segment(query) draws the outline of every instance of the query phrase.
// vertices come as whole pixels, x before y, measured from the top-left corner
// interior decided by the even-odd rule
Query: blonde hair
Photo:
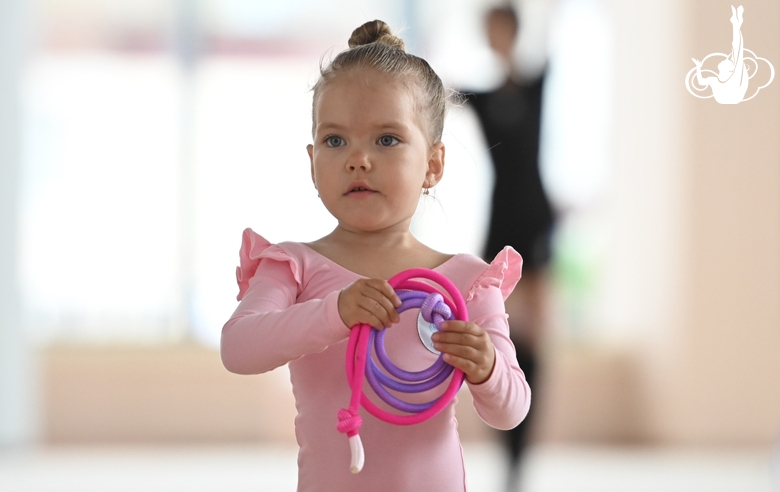
[[[419,57],[405,52],[404,42],[393,34],[385,22],[377,20],[366,23],[354,30],[348,41],[349,49],[341,52],[326,66],[320,68],[320,77],[313,89],[313,103],[312,112],[313,134],[316,126],[316,117],[315,110],[319,95],[326,84],[341,74],[360,69],[369,69],[398,78],[405,82],[410,81],[412,86],[417,89],[414,94],[418,112],[423,117],[424,127],[432,144],[441,140],[447,105],[447,98],[442,81],[426,61]]]

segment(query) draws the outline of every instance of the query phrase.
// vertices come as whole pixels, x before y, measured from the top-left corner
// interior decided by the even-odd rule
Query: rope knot
[[[425,299],[420,309],[423,319],[430,323],[434,323],[439,328],[440,323],[444,321],[452,318],[452,312],[448,305],[444,301],[442,295],[438,293],[431,293]]]
[[[338,419],[337,430],[341,433],[346,433],[349,438],[357,434],[359,429],[362,424],[362,419],[356,410],[350,409],[340,409],[338,412]]]

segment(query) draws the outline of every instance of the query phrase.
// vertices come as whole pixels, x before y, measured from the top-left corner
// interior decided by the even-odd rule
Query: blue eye
[[[330,136],[326,137],[325,142],[329,147],[337,147],[342,146],[345,144],[344,139],[338,136]]]
[[[383,135],[378,141],[379,144],[383,146],[391,146],[396,145],[399,141],[396,137],[389,135]]]

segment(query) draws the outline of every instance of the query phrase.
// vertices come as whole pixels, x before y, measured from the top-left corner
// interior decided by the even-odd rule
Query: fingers
[[[442,330],[435,333],[432,337],[433,341],[443,344],[449,344],[475,346],[479,344],[484,333],[485,337],[487,333],[474,323],[461,321],[448,321],[441,324]]]
[[[492,372],[495,361],[495,350],[488,334],[479,326],[471,322],[455,321],[450,321],[442,324],[442,330],[433,335],[434,347],[442,353],[445,361],[464,372],[469,382],[476,384],[483,382],[489,377]]]
[[[400,318],[396,308],[401,306],[401,301],[392,287],[386,281],[379,279],[369,279],[366,283],[368,288],[364,293],[366,298],[374,301],[375,304],[368,303],[376,309],[380,309],[380,314],[386,314],[391,323],[396,323],[400,321]]]
[[[392,301],[384,294],[377,289],[369,288],[360,292],[359,296],[356,300],[357,306],[370,316],[382,323],[378,326],[370,322],[369,324],[377,328],[388,327],[401,320],[399,315]]]
[[[341,291],[338,302],[339,314],[346,325],[350,327],[364,323],[368,324],[378,329],[391,326],[401,320],[396,308],[401,305],[400,299],[392,288],[386,281],[379,279],[360,279]]]

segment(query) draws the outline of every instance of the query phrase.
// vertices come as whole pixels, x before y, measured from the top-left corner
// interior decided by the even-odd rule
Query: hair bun
[[[365,23],[353,31],[349,39],[348,44],[349,48],[353,48],[364,45],[376,42],[385,44],[394,47],[403,51],[405,48],[404,42],[399,38],[392,34],[389,26],[384,22],[380,20],[376,20]]]

